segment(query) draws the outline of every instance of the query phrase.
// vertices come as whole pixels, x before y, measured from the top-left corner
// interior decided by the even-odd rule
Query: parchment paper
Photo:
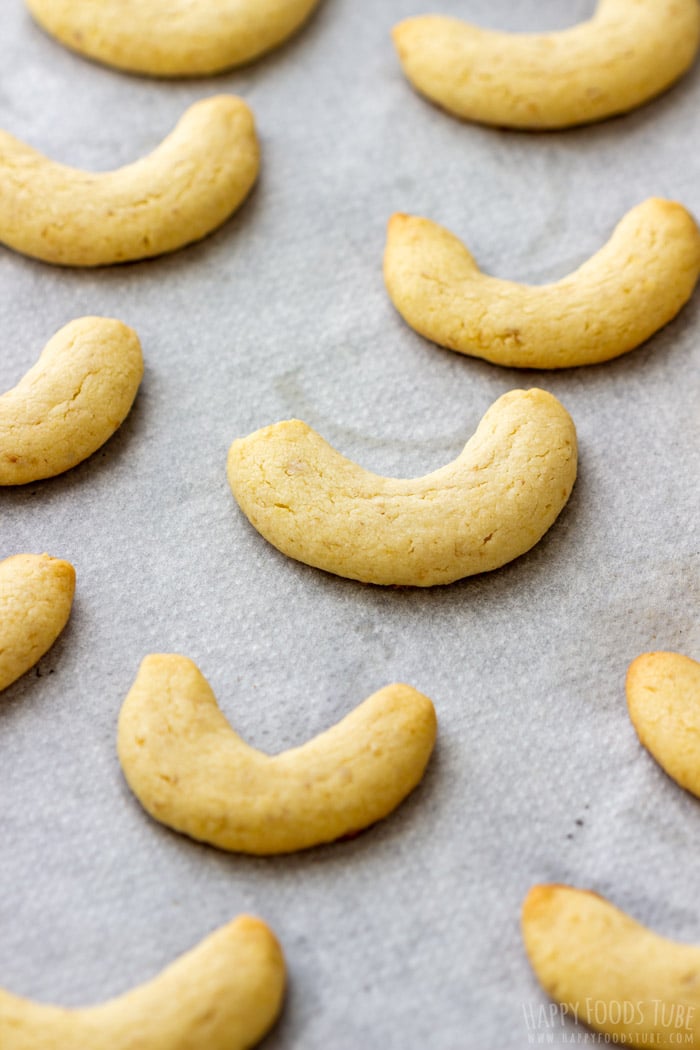
[[[0,125],[57,160],[98,171],[123,165],[152,150],[191,102],[217,92],[241,93],[256,112],[264,155],[260,186],[237,217],[201,244],[157,261],[92,272],[61,270],[0,250],[1,389],[15,385],[59,326],[86,313],[116,316],[138,329],[148,365],[135,408],[116,436],[88,462],[60,478],[0,493],[1,554],[45,550],[75,563],[79,586],[69,627],[41,664],[0,697],[0,985],[23,995],[70,1006],[97,1002],[141,983],[240,911],[255,911],[274,926],[291,969],[287,1006],[267,1050],[466,1050],[518,1050],[529,1043],[528,1017],[547,1002],[527,964],[519,933],[520,902],[533,882],[560,881],[596,890],[666,936],[700,941],[696,862],[700,809],[643,752],[625,713],[624,676],[629,662],[644,650],[671,649],[700,656],[697,520],[700,298],[647,345],[610,364],[552,374],[502,369],[436,348],[413,333],[392,310],[380,273],[386,222],[394,210],[426,215],[461,235],[487,272],[533,283],[559,278],[600,248],[626,210],[652,194],[676,198],[700,215],[700,66],[668,95],[632,114],[592,128],[550,135],[510,133],[458,123],[416,96],[400,71],[388,34],[396,20],[431,8],[420,0],[326,0],[309,26],[282,50],[249,68],[209,80],[161,82],[121,75],[69,53],[33,25],[20,0],[3,0]],[[571,501],[554,528],[531,553],[496,573],[429,591],[379,589],[342,580],[285,559],[254,532],[235,506],[225,477],[230,441],[270,422],[300,416],[342,452],[376,472],[405,477],[431,471],[456,456],[493,400],[508,389],[537,385],[557,395],[575,418],[580,440],[580,476]],[[423,785],[393,817],[354,841],[287,858],[256,860],[201,847],[151,822],[125,786],[114,751],[117,714],[145,653],[183,652],[197,662],[237,730],[252,744],[273,752],[298,744],[335,722],[373,691],[394,680],[406,681],[434,698],[440,721],[439,746]],[[594,0],[440,0],[442,12],[512,30],[561,28],[591,14]],[[574,1030],[552,1028],[559,1043]]]

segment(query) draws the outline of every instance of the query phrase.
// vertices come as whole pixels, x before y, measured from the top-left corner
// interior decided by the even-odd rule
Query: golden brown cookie
[[[547,994],[566,1008],[570,1016],[611,1037],[613,1042],[633,1046],[668,1048],[680,1046],[700,1046],[700,948],[661,938],[596,894],[560,885],[536,885],[525,899],[522,915],[522,930],[527,954],[537,977]]]
[[[18,554],[0,561],[0,690],[4,689],[35,665],[54,643],[68,621],[75,589],[75,571],[72,564],[46,555]]]
[[[0,132],[0,179],[4,188],[0,200],[0,242],[24,254],[62,266],[90,267],[133,261],[173,251],[200,239],[218,227],[242,204],[256,180],[259,168],[259,149],[252,112],[241,98],[222,94],[193,104],[185,113],[171,134],[147,157],[114,171],[96,174],[59,165],[4,131]]]
[[[251,61],[285,41],[304,23],[318,5],[319,0],[154,0],[27,0],[27,5],[38,23],[66,46],[88,57],[123,70],[159,77],[205,76]]]
[[[533,287],[482,274],[465,245],[446,229],[424,218],[397,214],[390,220],[384,263],[385,282],[393,304],[408,324],[423,336],[444,347],[504,366],[549,369],[594,364],[610,360],[637,347],[677,315],[691,296],[700,275],[700,232],[692,216],[679,203],[653,198],[632,209],[618,225],[608,243],[577,270],[555,283]]]
[[[383,585],[434,586],[498,568],[531,549],[552,525],[569,498],[577,472],[577,444],[574,424],[566,410],[550,393],[537,389],[510,391],[492,405],[457,460],[424,477],[407,480],[382,477],[369,472],[342,456],[302,421],[293,420],[269,426],[233,443],[228,456],[228,477],[235,499],[252,524],[268,541],[289,557],[347,578]]]
[[[686,656],[671,652],[654,652],[645,654],[635,659],[628,670],[626,686],[629,715],[641,741],[668,774],[682,787],[700,797],[700,664]]]
[[[257,1044],[272,1026],[281,1008],[285,983],[285,964],[280,946],[271,930],[260,919],[242,916],[208,936],[202,943],[167,968],[155,979],[118,998],[98,1006],[75,1010],[43,1005],[0,991],[0,1045],[3,1050],[247,1050]]]
[[[91,455],[110,438],[129,413],[143,374],[143,360],[139,338],[133,330],[118,320],[96,317],[85,317],[65,325],[47,344],[37,362],[25,375],[18,385],[0,397],[0,486],[24,484],[59,474],[75,466]]]
[[[406,685],[393,684],[372,695],[335,726],[300,747],[272,756],[249,747],[235,732],[219,708],[209,684],[192,661],[176,654],[147,656],[123,705],[119,720],[118,753],[128,783],[144,807],[155,819],[194,838],[226,850],[262,855],[296,851],[356,833],[390,814],[420,782],[436,740],[436,716],[431,700]]]
[[[458,19],[434,15],[411,18],[394,27],[393,38],[406,76],[421,94],[459,118],[500,126],[527,129],[554,129],[595,122],[638,107],[666,90],[691,67],[700,43],[700,9],[697,0],[600,0],[592,19],[560,32],[512,34],[481,29]]]

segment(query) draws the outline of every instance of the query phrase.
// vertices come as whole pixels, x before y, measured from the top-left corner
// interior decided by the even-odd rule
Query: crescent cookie
[[[577,444],[574,424],[566,410],[551,394],[536,389],[510,391],[492,405],[457,460],[424,477],[407,480],[382,477],[369,472],[342,456],[302,421],[293,420],[272,425],[232,444],[228,459],[228,477],[235,499],[254,527],[274,546],[292,558],[347,578],[383,585],[429,586],[450,583],[467,576],[499,568],[532,548],[553,524],[569,498],[577,472]]]
[[[197,102],[186,111],[171,134],[148,156],[119,170],[97,174],[64,166],[50,160],[6,132],[0,131],[0,241],[17,251],[56,265],[92,267],[142,259],[174,251],[207,235],[227,220],[246,198],[256,180],[259,168],[259,147],[252,113],[244,101],[234,96],[221,95]]]
[[[626,688],[629,715],[641,742],[665,770],[681,787],[700,797],[700,663],[684,655],[671,652],[656,652],[644,654],[633,661],[628,670]]]
[[[258,1043],[273,1025],[281,1009],[285,985],[285,964],[282,951],[272,931],[259,919],[245,915],[219,929],[164,970],[156,978],[109,1002],[83,1009],[67,1009],[37,1003],[0,990],[0,1045],[3,1050],[248,1050]]]
[[[607,361],[638,347],[677,315],[692,295],[700,275],[700,231],[692,215],[679,203],[653,198],[632,209],[621,220],[606,245],[572,273],[557,282],[540,286],[523,285],[483,274],[464,244],[448,230],[424,218],[395,214],[390,221],[384,260],[384,277],[389,296],[401,316],[418,333],[441,346],[504,366],[549,369],[589,365]]]
[[[66,46],[88,57],[125,71],[161,77],[210,75],[253,60],[285,41],[307,20],[320,0],[157,0],[27,0],[27,6],[38,23]]]
[[[522,932],[527,955],[542,988],[574,1018],[609,1036],[611,1045],[668,1048],[680,1046],[700,1047],[700,947],[663,939],[595,893],[561,885],[539,885],[532,888],[522,907]]]
[[[513,34],[484,30],[455,18],[433,15],[411,18],[394,27],[393,38],[406,76],[420,93],[458,118],[499,126],[524,129],[556,129],[599,121],[642,105],[667,89],[691,67],[700,45],[700,7],[697,0],[599,0],[593,18],[565,31],[540,34]]]
[[[39,661],[55,642],[67,623],[72,605],[75,587],[75,571],[72,564],[46,555],[19,554],[0,561],[0,690],[5,689]]]
[[[34,365],[15,388],[0,396],[0,486],[25,484],[57,475],[75,466],[91,455],[110,438],[129,413],[143,374],[143,360],[139,338],[133,330],[118,320],[96,317],[86,317],[69,323],[53,336]]]
[[[151,655],[145,658],[119,715],[118,754],[127,781],[143,806],[155,819],[191,837],[226,850],[265,855],[297,851],[354,834],[389,815],[420,782],[434,746],[437,720],[431,700],[408,686],[395,683],[375,693],[332,728],[297,748],[270,757],[244,743],[226,720],[206,679],[192,661],[180,655]]]

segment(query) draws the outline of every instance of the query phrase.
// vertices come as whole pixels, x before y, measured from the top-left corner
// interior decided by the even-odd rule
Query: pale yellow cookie
[[[58,265],[88,267],[132,261],[171,252],[203,237],[221,225],[243,202],[256,180],[259,168],[259,149],[252,112],[242,99],[222,94],[193,104],[185,113],[169,136],[148,156],[119,170],[97,174],[64,166],[50,160],[6,132],[0,130],[0,241],[21,253]]]
[[[504,366],[549,369],[595,364],[606,361],[636,348],[675,316],[691,296],[700,275],[700,232],[692,216],[679,203],[653,198],[630,210],[620,222],[606,245],[574,272],[555,283],[539,286],[519,284],[484,275],[463,243],[448,230],[426,219],[396,213],[389,223],[384,262],[385,284],[394,306],[413,329],[439,345]]]
[[[317,6],[320,0],[166,0],[27,0],[27,5],[37,22],[66,46],[102,63],[128,71],[160,77],[209,75],[248,62],[279,45],[299,29]]]
[[[25,375],[18,385],[0,397],[0,486],[25,484],[62,473],[86,459],[110,438],[129,413],[143,374],[143,360],[139,339],[133,330],[118,320],[96,317],[85,317],[70,323],[53,336],[34,365]]]
[[[629,715],[641,741],[668,774],[682,787],[700,797],[700,664],[686,656],[670,652],[646,653],[634,660],[628,670],[626,687]]]
[[[209,684],[192,661],[176,654],[147,656],[121,710],[118,733],[118,755],[128,783],[146,810],[157,820],[193,838],[227,850],[262,855],[296,851],[351,835],[388,816],[420,782],[434,745],[437,721],[431,700],[406,685],[391,685],[372,695],[334,727],[296,749],[270,756],[250,747],[236,734],[219,708]]]
[[[446,583],[500,567],[532,548],[555,521],[573,489],[577,468],[577,444],[574,424],[566,410],[551,394],[535,389],[510,391],[492,405],[457,460],[424,477],[404,481],[370,473],[341,455],[303,422],[294,420],[269,426],[233,443],[228,456],[228,478],[235,498],[252,524],[269,542],[290,557],[344,577],[376,584],[426,586]]]
[[[500,126],[525,129],[555,129],[598,121],[640,106],[666,90],[689,69],[697,53],[700,40],[700,7],[697,0],[600,0],[593,18],[565,31],[540,34],[512,34],[481,29],[455,18],[432,15],[411,18],[394,27],[393,39],[406,76],[421,94],[459,118]]]
[[[71,610],[75,586],[75,571],[72,564],[46,555],[19,554],[0,561],[0,690],[4,689],[35,665],[54,643],[66,625]],[[0,1038],[0,1047],[5,1048]]]
[[[700,948],[661,938],[594,893],[559,885],[538,885],[531,890],[523,906],[522,930],[528,958],[544,990],[578,1020],[626,1045],[661,1048],[700,1045]]]
[[[285,965],[282,951],[272,931],[261,920],[248,916],[241,916],[204,939],[198,946],[178,959],[152,981],[102,1005],[74,1010],[40,1004],[0,990],[0,1047],[4,1050],[247,1050],[258,1043],[275,1022],[281,1008],[285,985]]]

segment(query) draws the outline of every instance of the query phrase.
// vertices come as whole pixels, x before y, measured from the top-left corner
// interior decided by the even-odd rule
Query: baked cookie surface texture
[[[536,130],[557,129],[599,121],[641,106],[666,90],[692,66],[700,43],[700,6],[697,0],[600,0],[592,19],[560,32],[512,34],[481,29],[459,19],[435,15],[410,18],[396,26],[392,35],[405,75],[420,93],[460,119],[505,127]]]
[[[629,714],[640,740],[666,772],[683,788],[700,797],[700,663],[684,655],[671,652],[655,652],[641,655],[631,664],[627,674],[626,689]]]
[[[700,1046],[700,948],[660,937],[594,893],[560,885],[535,885],[525,900],[522,913],[522,931],[527,954],[539,982],[551,998],[568,1008],[571,1016],[624,1045],[668,1048],[680,1045]]]
[[[261,160],[253,115],[243,99],[222,94],[192,104],[173,130],[150,155],[115,171],[95,174],[56,163],[4,131],[0,132],[0,242],[21,253],[59,266],[90,267],[133,261],[171,252],[198,240],[223,224],[244,201],[256,181]]]
[[[389,296],[401,316],[418,333],[441,346],[503,366],[550,369],[596,364],[618,357],[640,345],[676,316],[692,295],[700,275],[700,230],[688,210],[675,202],[652,198],[632,209],[620,221],[606,245],[578,269],[555,283],[533,287],[482,274],[465,245],[447,229],[425,218],[397,214],[390,220],[384,260],[384,277]]]
[[[27,6],[38,23],[64,45],[90,58],[125,71],[158,77],[205,76],[251,61],[279,45],[301,27],[318,5],[319,0],[166,0],[27,0]]]
[[[130,411],[143,375],[143,359],[139,338],[133,330],[118,320],[96,317],[85,317],[67,324],[49,341],[36,363],[15,387],[0,397],[0,486],[20,485],[55,476],[75,466],[90,456],[113,435]]]
[[[183,656],[165,654],[147,656],[121,709],[117,749],[126,780],[144,807],[155,819],[191,837],[226,850],[262,855],[296,851],[351,835],[388,816],[420,782],[434,746],[437,716],[430,700],[407,685],[391,684],[368,698],[338,724],[301,746],[271,757],[247,745],[232,728],[219,707],[210,686],[194,663]]]
[[[0,690],[9,686],[33,666],[49,650],[65,627],[71,611],[75,587],[75,570],[69,562],[46,555],[18,554],[0,561]]]
[[[258,1043],[275,1022],[281,1008],[285,984],[285,965],[282,951],[272,931],[261,920],[248,916],[241,916],[204,939],[198,946],[178,959],[153,980],[103,1005],[75,1010],[40,1004],[0,990],[0,1045],[3,1050],[247,1050]]]
[[[451,463],[424,477],[405,480],[376,476],[341,455],[305,423],[295,420],[275,424],[234,442],[228,453],[228,478],[235,498],[252,525],[272,544],[289,557],[343,577],[383,585],[432,586],[501,567],[532,548],[551,527],[569,498],[577,473],[577,444],[574,424],[564,407],[550,393],[536,389],[510,391],[493,404],[460,455]]]

